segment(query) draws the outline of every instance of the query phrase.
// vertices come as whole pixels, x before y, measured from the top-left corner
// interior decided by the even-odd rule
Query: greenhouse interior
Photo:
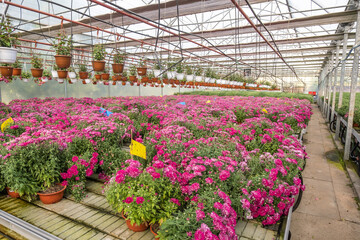
[[[358,85],[360,44],[360,0],[70,0],[0,0],[0,212],[0,240],[89,240],[117,240],[358,240],[360,235],[360,89]]]

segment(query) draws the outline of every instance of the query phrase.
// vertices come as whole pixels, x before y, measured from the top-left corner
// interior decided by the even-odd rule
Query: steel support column
[[[338,107],[339,110],[342,106],[343,95],[344,87],[344,80],[345,76],[346,64],[344,61],[341,66],[340,86],[339,92]],[[349,26],[345,27],[343,43],[342,58],[343,59],[345,59],[347,52],[347,46],[348,38]],[[336,124],[336,128],[335,139],[337,140],[339,139],[340,129],[340,117],[338,117],[337,120]]]
[[[359,70],[359,53],[360,49],[356,48],[355,50],[354,48],[354,57],[351,75],[351,84],[350,97],[349,110],[347,126],[346,139],[344,153],[344,158],[345,160],[349,160],[350,154],[351,140],[352,136],[353,124],[354,115],[355,103],[356,91],[358,74]],[[355,45],[359,44],[360,38],[360,12],[358,12],[357,17],[356,28]]]
[[[336,95],[336,91],[337,77],[338,73],[337,66],[339,62],[339,55],[340,45],[340,41],[337,41],[336,53],[335,58],[334,65],[335,63],[334,78],[333,89],[332,104],[332,108],[330,122],[332,122],[334,118],[335,112]]]
[[[326,118],[326,122],[328,122],[330,117],[331,96],[332,90],[333,75],[334,75],[332,70],[333,68],[334,53],[333,52],[329,60],[329,75],[328,80],[329,78],[328,84],[327,103]]]

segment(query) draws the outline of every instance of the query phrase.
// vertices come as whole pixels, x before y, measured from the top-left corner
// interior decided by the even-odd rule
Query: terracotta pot
[[[147,68],[145,67],[139,67],[141,68],[137,68],[137,72],[139,76],[145,76],[147,72]]]
[[[116,75],[112,76],[112,81],[118,81],[119,77],[119,75]]]
[[[33,77],[37,78],[42,77],[43,73],[43,69],[38,69],[32,68],[31,71]]]
[[[101,75],[101,79],[104,80],[109,80],[110,74],[108,73],[102,73]]]
[[[114,73],[122,73],[123,71],[124,64],[114,63],[113,65],[112,63],[112,68]]]
[[[58,77],[63,79],[67,78],[67,75],[68,71],[61,70],[57,70],[58,76]]]
[[[152,226],[154,225],[150,225],[150,230],[153,234],[155,237],[155,239],[157,239],[156,236],[158,236],[158,234],[153,231]]]
[[[148,229],[148,225],[147,223],[143,223],[139,225],[138,226],[135,222],[135,224],[131,224],[131,221],[130,220],[126,220],[126,218],[122,212],[121,214],[123,218],[124,218],[129,229],[135,232],[140,232],[144,231]]]
[[[7,194],[11,197],[14,198],[19,198],[20,197],[19,193],[13,191],[12,192],[10,188],[6,187]]]
[[[122,85],[125,86],[126,85],[126,81],[122,81]]]
[[[149,78],[147,77],[143,77],[141,80],[142,83],[146,83],[149,82]]]
[[[92,61],[93,70],[96,71],[104,71],[105,67],[105,61]]]
[[[169,80],[167,79],[163,79],[163,83],[166,84],[170,83],[169,82]],[[160,81],[159,85],[161,83]]]
[[[58,67],[59,68],[69,68],[71,63],[71,58],[73,57],[66,55],[55,55],[55,60],[56,64]]]
[[[64,186],[63,189],[57,192],[51,193],[37,193],[39,196],[41,202],[45,204],[52,204],[58,202],[63,198],[64,192],[66,188],[66,186]]]
[[[97,80],[101,80],[102,75],[100,74],[95,74],[95,79]]]
[[[79,72],[79,78],[84,80],[85,79],[89,78],[88,77],[88,72]]]
[[[14,68],[13,71],[13,76],[20,76],[22,71],[22,69],[20,68]]]
[[[4,66],[0,66],[0,71],[2,76],[7,77],[11,77],[13,74],[13,67]]]
[[[112,85],[116,85],[116,81],[114,81],[113,80]]]
[[[137,76],[129,76],[129,80],[132,82],[135,82],[137,78],[135,77]]]

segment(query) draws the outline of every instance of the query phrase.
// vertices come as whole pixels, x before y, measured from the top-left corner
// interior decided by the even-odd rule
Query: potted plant
[[[6,18],[3,22],[0,23],[0,63],[6,63],[11,64],[15,62],[17,53],[18,50],[12,47],[16,44],[17,40],[12,34],[14,30],[14,29],[11,24],[10,18]]]
[[[28,82],[32,75],[31,73],[26,71],[22,71],[21,76],[22,81],[27,82]]]
[[[195,76],[195,81],[197,82],[201,82],[202,80],[203,69],[201,67],[197,66],[194,72]]]
[[[114,73],[122,73],[123,71],[124,64],[126,57],[126,55],[122,53],[117,49],[113,57],[113,61],[112,68]]]
[[[43,72],[42,82],[48,82],[46,81],[51,80],[51,72],[48,70],[46,68]]]
[[[184,66],[182,62],[179,62],[176,66],[176,72],[177,72],[176,76],[177,80],[182,81],[184,78]]]
[[[13,74],[13,68],[11,64],[9,64],[5,63],[1,65],[0,68],[0,72],[2,76],[6,78],[10,78]]]
[[[63,79],[67,78],[67,76],[68,72],[66,68],[62,69],[63,68],[60,68],[57,70],[58,78]]]
[[[93,59],[92,64],[94,72],[95,71],[104,71],[105,67],[105,62],[104,60],[106,56],[106,51],[103,45],[99,44],[98,44],[94,46],[93,53]]]
[[[12,64],[13,70],[13,76],[20,76],[22,71],[22,64],[17,60],[16,59],[15,63]]]
[[[58,35],[53,43],[53,47],[55,50],[56,55],[55,56],[55,61],[58,68],[63,69],[69,68],[71,63],[71,53],[73,46],[71,36],[68,36],[63,32],[58,34]]]
[[[80,79],[84,80],[88,78],[88,74],[87,70],[88,72],[87,65],[82,63],[78,65],[79,71],[79,75]]]
[[[194,80],[193,71],[192,67],[190,65],[186,65],[185,68],[186,80],[188,81],[192,81]]]
[[[101,76],[102,75],[101,72],[95,72],[94,76],[95,80],[99,80],[98,81],[102,79]]]
[[[139,67],[137,69],[137,74],[140,76],[145,76],[147,72],[146,61],[143,59],[141,59],[139,63]]]
[[[129,78],[130,82],[135,82],[137,78],[136,77],[137,69],[135,65],[131,65],[129,71]]]
[[[33,77],[37,78],[42,77],[43,73],[43,59],[40,58],[34,54],[33,55],[31,61],[32,67],[34,68],[31,68],[31,72],[33,76]]]
[[[108,68],[106,67],[104,71],[101,75],[101,79],[106,81],[109,80],[110,76]]]

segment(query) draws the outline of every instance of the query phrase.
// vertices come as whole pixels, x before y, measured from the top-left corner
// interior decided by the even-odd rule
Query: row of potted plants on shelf
[[[166,96],[161,97],[123,97],[94,99],[52,98],[43,99],[15,100],[8,104],[0,104],[1,122],[12,116],[14,122],[4,133],[0,133],[0,191],[5,187],[30,200],[38,193],[58,192],[57,183],[62,182],[61,189],[71,194],[78,202],[86,197],[86,178],[98,172],[100,178],[106,179],[105,193],[108,203],[125,218],[130,228],[135,226],[137,230],[144,230],[151,224],[157,224],[157,233],[160,239],[198,239],[205,234],[211,239],[236,239],[235,228],[237,219],[252,219],[266,225],[276,224],[294,203],[293,195],[297,195],[300,188],[304,188],[299,178],[306,155],[305,149],[293,135],[299,133],[307,124],[311,115],[310,101],[287,98],[254,97]],[[146,159],[131,156],[123,147],[129,144],[131,138],[146,145]],[[101,108],[108,110],[112,113],[105,116]]]

